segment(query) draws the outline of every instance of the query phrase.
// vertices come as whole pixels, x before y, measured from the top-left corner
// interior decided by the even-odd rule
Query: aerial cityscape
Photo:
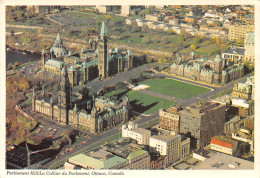
[[[255,26],[253,5],[121,5],[115,6],[107,5],[85,6],[6,6],[6,139],[5,170],[101,170],[227,170],[254,170],[255,154],[254,136],[255,100]],[[110,173],[119,176],[120,172]]]

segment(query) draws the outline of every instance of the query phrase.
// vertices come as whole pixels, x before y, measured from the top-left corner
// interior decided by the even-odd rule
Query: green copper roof
[[[107,32],[105,24],[105,22],[103,21],[101,30],[100,35],[101,36],[107,36]]]
[[[62,68],[62,67],[64,63],[65,62],[53,59],[49,59],[46,63],[45,65],[54,67],[58,68]]]
[[[108,169],[113,167],[126,161],[127,160],[118,156],[114,156],[105,160],[94,158],[89,156],[85,154],[79,154],[77,155],[72,157],[69,159],[74,161],[72,162],[76,162],[98,169]]]
[[[130,153],[126,159],[129,160],[135,159],[135,158],[147,153],[147,151],[140,149],[135,151],[134,151]]]

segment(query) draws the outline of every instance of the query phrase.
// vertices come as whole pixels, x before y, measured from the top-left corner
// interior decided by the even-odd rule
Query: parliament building
[[[55,41],[55,42],[48,52],[43,49],[41,57],[42,70],[54,76],[59,76],[63,75],[62,70],[65,65],[68,69],[68,75],[69,81],[72,87],[76,86],[80,84],[84,84],[93,79],[98,77],[102,80],[113,74],[120,73],[127,70],[131,69],[133,66],[133,58],[132,54],[130,50],[119,50],[118,48],[110,49],[108,51],[108,39],[106,27],[104,22],[103,22],[100,34],[97,38],[94,39],[90,38],[89,43],[89,48],[85,50],[82,47],[80,53],[73,54],[69,51],[67,51],[63,44],[59,32]]]
[[[123,101],[114,100],[104,97],[91,98],[84,89],[82,93],[76,92],[72,92],[72,88],[68,76],[68,72],[65,66],[62,70],[62,80],[61,80],[58,93],[55,95],[49,94],[44,91],[44,84],[41,92],[36,93],[33,88],[32,105],[32,111],[37,113],[41,113],[47,116],[51,119],[59,123],[66,125],[70,125],[87,129],[94,133],[98,133],[111,128],[119,124],[124,123],[128,121],[129,107],[129,101],[127,97],[124,98]]]
[[[219,85],[222,84],[222,85],[227,83],[238,79],[244,76],[244,68],[243,64],[237,64],[239,63],[234,64],[225,60],[226,59],[223,60],[220,55],[217,55],[214,60],[209,60],[205,58],[199,59],[195,59],[184,61],[182,60],[180,56],[177,57],[177,61],[171,65],[170,70],[171,74],[192,79],[192,80],[205,82],[211,84],[215,84]]]

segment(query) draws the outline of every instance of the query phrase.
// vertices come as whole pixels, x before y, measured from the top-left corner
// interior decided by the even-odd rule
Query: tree
[[[192,44],[193,45],[190,45],[191,50],[195,51],[196,49],[196,45]]]
[[[27,80],[25,78],[21,77],[19,80],[19,82],[18,86],[19,90],[25,91],[29,89],[29,84]]]
[[[39,28],[38,31],[39,34],[43,33],[43,29],[41,28]]]
[[[12,63],[8,63],[7,70],[9,70],[13,68],[13,64]]]

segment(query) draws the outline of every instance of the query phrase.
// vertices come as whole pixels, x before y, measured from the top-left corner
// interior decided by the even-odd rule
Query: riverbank
[[[30,48],[21,46],[17,46],[14,44],[12,44],[6,43],[6,49],[9,48],[10,48],[10,51],[19,52],[23,52],[21,53],[25,52],[28,56],[28,54],[41,54],[41,50],[36,48]]]

